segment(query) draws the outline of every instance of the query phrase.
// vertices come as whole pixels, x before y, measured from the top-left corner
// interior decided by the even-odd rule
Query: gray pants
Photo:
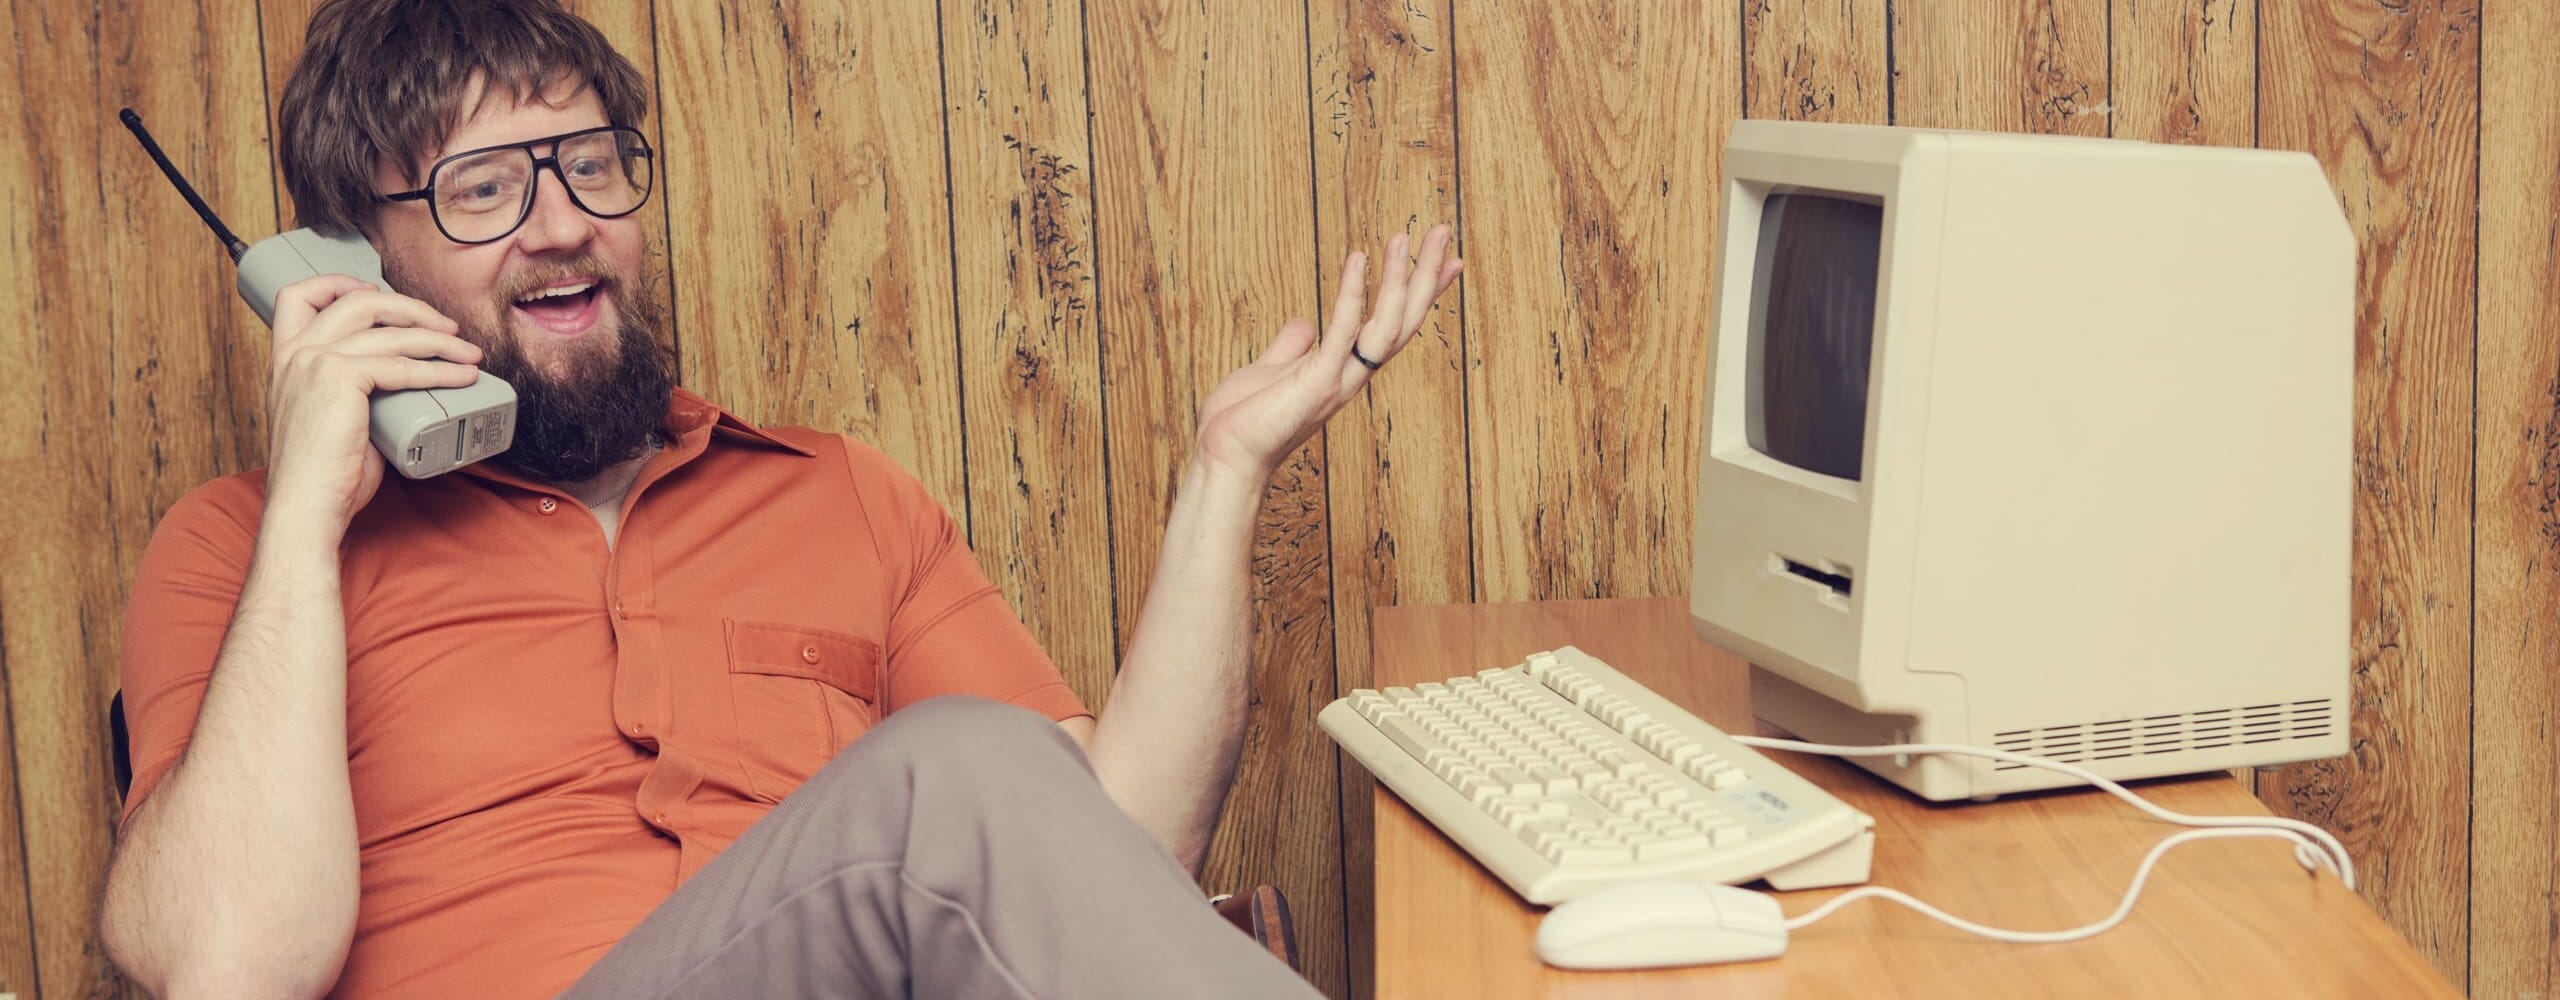
[[[842,753],[657,908],[565,995],[576,998],[925,997],[929,998],[1316,997],[1308,984],[1215,912],[1199,887],[1149,835],[1107,798],[1075,744],[1053,722],[1026,710],[978,699],[941,698],[897,712]]]

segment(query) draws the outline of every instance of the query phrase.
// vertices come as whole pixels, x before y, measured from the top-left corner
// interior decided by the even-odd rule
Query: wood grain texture
[[[1298,4],[1097,0],[1086,7],[1093,108],[1096,263],[1106,400],[1113,549],[1121,636],[1130,635],[1154,570],[1173,493],[1193,438],[1200,399],[1216,382],[1260,353],[1288,317],[1319,317],[1310,170],[1306,19]],[[1287,894],[1297,928],[1330,930],[1340,925],[1338,810],[1333,748],[1311,719],[1333,696],[1333,626],[1326,531],[1324,443],[1319,435],[1278,470],[1261,513],[1253,555],[1255,637],[1252,705],[1240,766],[1203,875],[1208,890],[1221,893],[1268,882]],[[1328,995],[1343,992],[1342,942],[1336,933],[1300,934],[1301,970]]]
[[[2468,2],[2386,5],[2354,0],[2264,6],[2259,84],[2261,145],[2316,153],[2337,189],[2359,244],[2352,713],[2350,757],[2286,768],[2272,784],[2280,810],[2336,831],[2365,865],[2360,891],[2450,979],[2462,983],[2469,963],[2464,879],[2449,874],[2471,870],[2472,608],[2473,413],[2478,9]]]
[[[52,860],[31,868],[34,906],[54,919],[39,922],[47,995],[85,995],[115,981],[95,938],[95,891],[106,870],[116,803],[106,708],[115,688],[123,599],[159,516],[183,494],[210,479],[264,462],[267,331],[238,299],[230,263],[209,231],[115,118],[117,108],[132,106],[203,197],[234,224],[264,236],[275,215],[275,189],[268,170],[264,89],[255,0],[226,0],[183,8],[125,3],[99,5],[99,94],[75,112],[94,127],[103,229],[97,235],[112,294],[88,331],[103,341],[103,361],[57,362],[46,369],[103,395],[105,424],[57,440],[104,440],[105,452],[77,463],[102,468],[108,479],[102,492],[81,491],[104,508],[113,532],[102,539],[107,574],[80,600],[88,653],[52,676],[13,684],[11,705],[20,727],[81,736],[26,749],[20,772],[30,855]]]
[[[1094,298],[1093,193],[1081,7],[1067,0],[964,0],[943,7],[943,78],[947,102],[961,377],[963,382],[972,541],[983,565],[1089,707],[1101,710],[1117,667],[1104,460],[1100,363]]]
[[[2159,142],[2247,147],[2256,139],[2257,7],[2255,0],[2112,0],[2110,44],[2112,75],[2113,136]]]
[[[57,1],[11,4],[7,44],[0,47],[0,78],[10,90],[5,139],[0,139],[0,274],[0,309],[16,329],[0,341],[0,358],[17,377],[0,394],[0,412],[18,432],[0,438],[0,475],[7,475],[5,547],[0,547],[0,680],[7,681],[7,713],[0,721],[0,764],[7,768],[0,796],[0,989],[34,996],[50,987],[68,995],[121,995],[89,940],[87,900],[64,897],[62,883],[102,873],[108,840],[95,775],[79,773],[105,759],[104,701],[94,699],[95,664],[112,663],[116,529],[108,502],[107,319],[114,293],[107,267],[104,194],[98,178],[105,126],[98,118],[105,53],[95,5]],[[58,840],[65,819],[76,824],[70,844]]]
[[[1741,112],[1740,11],[1736,5],[1643,5],[1598,13],[1575,6],[1513,1],[1468,4],[1457,11],[1458,82],[1466,229],[1473,252],[1468,300],[1469,422],[1480,600],[1675,593],[1686,587],[1706,356],[1722,138]]]
[[[684,336],[683,383],[752,421],[841,431],[880,447],[916,476],[956,518],[967,511],[936,12],[932,4],[724,5],[683,3],[661,8],[662,146],[669,180],[670,257],[679,276],[674,312]]]
[[[1984,0],[1964,3],[1900,3],[1892,5],[1895,91],[1894,125],[2100,136],[2109,134],[2108,0]]]
[[[1378,377],[1328,424],[1328,493],[1335,616],[1335,688],[1341,692],[1369,686],[1369,621],[1377,605],[1468,601],[1474,591],[1469,499],[1463,282],[1444,293],[1422,328]],[[1434,223],[1457,223],[1460,214],[1453,32],[1449,7],[1379,0],[1318,0],[1309,4],[1320,302],[1330,303],[1339,291],[1340,264],[1355,250],[1374,261],[1365,280],[1373,295],[1386,263],[1384,245],[1399,232],[1418,242]],[[1369,844],[1355,839],[1343,844],[1348,990],[1353,997],[1368,993],[1367,878]],[[1346,828],[1365,823],[1369,804],[1365,772],[1346,761],[1341,802]],[[1463,233],[1452,251],[1463,257]]]
[[[2469,981],[2473,996],[2505,998],[2560,992],[2560,748],[2560,543],[2560,337],[2560,145],[2560,127],[2548,99],[2560,86],[2560,51],[2547,44],[2560,30],[2560,9],[2548,4],[2496,4],[2482,8],[2476,493],[2473,758]]]
[[[1743,25],[1745,117],[1883,125],[1891,119],[1891,93],[1886,0],[1746,0]]]
[[[1860,902],[1792,935],[1779,960],[1641,973],[1572,973],[1539,964],[1532,943],[1542,911],[1523,902],[1391,792],[1380,791],[1377,804],[1380,998],[1600,998],[1741,996],[1980,997],[2140,996],[2145,997],[2365,996],[2407,998],[2460,995],[2361,900],[2329,875],[2313,878],[2274,840],[2221,840],[2182,846],[2161,860],[2138,906],[2123,924],[2092,940],[2036,947],[1983,941],[1891,904]],[[2119,904],[2130,871],[2170,828],[2095,790],[2011,796],[1991,804],[1927,804],[1841,760],[1777,753],[1777,761],[1876,818],[1873,883],[1895,886],[1956,914],[2006,928],[2059,928],[2096,920]],[[1676,598],[1386,609],[1376,627],[1380,684],[1409,685],[1517,663],[1533,651],[1574,644],[1727,732],[1750,732],[1746,667],[1739,658],[1695,639],[1684,599]],[[2265,814],[2242,786],[2218,774],[2138,783],[2138,790],[2166,808],[2208,815]],[[1842,890],[1775,893],[1786,913],[1801,914]]]

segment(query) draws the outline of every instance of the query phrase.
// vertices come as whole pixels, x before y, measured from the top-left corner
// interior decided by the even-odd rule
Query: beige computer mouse
[[[1655,968],[1775,958],[1785,950],[1788,933],[1777,900],[1762,893],[1699,880],[1657,879],[1632,881],[1562,903],[1541,920],[1535,946],[1541,961],[1560,968],[1598,970]]]

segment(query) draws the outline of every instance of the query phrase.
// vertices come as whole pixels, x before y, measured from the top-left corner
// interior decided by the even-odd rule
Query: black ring
[[[1360,353],[1356,341],[1351,347],[1351,353],[1354,358],[1369,369],[1374,371],[1382,368],[1382,362],[1372,360]]]

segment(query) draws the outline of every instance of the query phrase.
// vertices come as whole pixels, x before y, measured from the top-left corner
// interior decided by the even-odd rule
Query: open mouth
[[[590,280],[544,287],[514,300],[513,307],[540,327],[555,334],[574,336],[586,332],[596,318],[601,291],[601,283]]]

